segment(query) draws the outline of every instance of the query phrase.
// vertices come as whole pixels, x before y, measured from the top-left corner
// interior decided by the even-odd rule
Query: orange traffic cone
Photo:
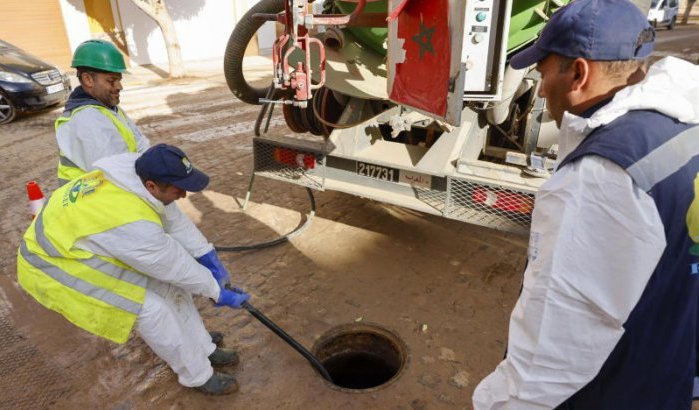
[[[33,219],[43,206],[45,202],[45,198],[39,186],[35,181],[30,181],[26,186],[29,203],[30,212]]]

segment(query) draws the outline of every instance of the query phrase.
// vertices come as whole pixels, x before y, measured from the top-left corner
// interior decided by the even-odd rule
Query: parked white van
[[[654,27],[667,26],[668,30],[673,30],[677,18],[679,6],[679,0],[652,0],[648,15],[648,20]]]

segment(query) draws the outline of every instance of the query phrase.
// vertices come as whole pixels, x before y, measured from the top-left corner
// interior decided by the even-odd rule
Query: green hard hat
[[[121,73],[127,71],[123,57],[114,44],[103,40],[94,40],[88,40],[80,44],[75,51],[72,60],[71,67],[75,68],[80,67],[89,67],[104,71]]]

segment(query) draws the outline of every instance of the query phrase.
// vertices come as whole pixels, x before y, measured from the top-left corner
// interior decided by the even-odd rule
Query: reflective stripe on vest
[[[640,188],[647,192],[651,190],[655,185],[686,165],[692,158],[699,155],[699,127],[692,127],[672,138],[649,153],[644,157],[626,169]]]
[[[43,207],[42,209],[37,217],[34,225],[35,231],[35,237],[41,248],[45,251],[47,255],[54,257],[60,257],[62,256],[46,237],[44,233],[43,216]]]
[[[69,117],[61,116],[55,122],[55,132],[62,125],[72,120],[74,115],[86,108],[94,108],[110,119],[123,139],[127,149],[125,152],[137,152],[137,144],[135,136],[128,124],[125,115],[121,109],[117,107],[117,115],[111,110],[103,106],[95,105],[86,105],[75,108],[71,113]],[[64,183],[85,174],[85,171],[81,169],[69,159],[59,152],[59,160],[57,172],[60,182]]]
[[[87,296],[97,299],[135,315],[139,313],[141,305],[100,287],[91,284],[67,273],[58,267],[29,252],[25,241],[23,240],[20,245],[20,253],[25,260],[30,264],[63,285],[79,292]]]
[[[59,184],[62,185],[68,182],[72,179],[76,178],[82,175],[83,171],[75,164],[70,160],[64,156],[59,151],[59,164],[57,172],[59,176]],[[60,175],[67,177],[65,178],[61,178]]]
[[[62,155],[59,155],[59,160],[60,164],[65,166],[78,168],[79,167],[75,164],[69,159]]]
[[[95,256],[87,259],[80,259],[77,261],[107,275],[134,285],[145,288],[147,284],[147,278],[144,276],[131,270],[123,268],[99,257]],[[44,234],[43,219],[43,209],[37,217],[35,224],[35,236],[38,244],[49,256],[58,257],[63,257]]]
[[[144,201],[136,195],[120,188],[105,179],[101,171],[92,171],[55,191],[24,235],[17,257],[18,283],[42,305],[61,314],[74,324],[94,334],[119,343],[127,341],[144,300],[148,278],[116,259],[97,255],[73,245],[81,239],[137,221],[147,221],[162,225],[159,215]]]

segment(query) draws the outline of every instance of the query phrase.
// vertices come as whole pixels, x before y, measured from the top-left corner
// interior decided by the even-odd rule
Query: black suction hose
[[[274,108],[274,104],[270,103],[265,103],[262,107],[255,122],[254,131],[255,136],[261,136],[260,128],[266,112],[268,115],[264,130],[265,135],[268,132],[269,126]],[[277,90],[274,88],[274,84],[271,84],[268,90],[265,100],[275,100],[274,96]],[[269,112],[266,111],[269,110]]]
[[[242,62],[245,49],[250,40],[264,22],[252,20],[252,13],[274,13],[283,10],[285,0],[262,0],[249,11],[238,24],[229,39],[224,58],[224,72],[228,86],[235,95],[244,102],[251,104],[260,104],[259,99],[265,96],[267,90],[267,98],[274,99],[275,95],[273,89],[260,89],[250,86],[243,77]],[[253,316],[277,335],[309,361],[312,366],[328,381],[332,383],[331,376],[316,357],[248,302],[244,302],[242,306]],[[311,211],[306,221],[291,232],[277,239],[267,242],[250,245],[236,246],[215,246],[216,251],[231,251],[236,252],[266,248],[287,242],[291,238],[305,230],[315,213],[316,206],[314,197],[311,189],[306,187],[311,204]],[[267,108],[265,107],[258,118],[256,125],[256,135],[259,130],[259,124]]]
[[[259,100],[264,97],[267,91],[267,87],[261,88],[257,88],[249,84],[244,77],[243,68],[243,60],[247,46],[258,30],[266,22],[262,20],[257,20],[252,17],[255,13],[270,14],[274,14],[285,10],[285,4],[286,0],[261,0],[251,8],[240,20],[236,25],[230,37],[225,50],[224,59],[224,74],[228,86],[235,96],[245,103],[256,105],[261,104]]]
[[[280,328],[273,322],[248,302],[244,302],[242,305],[248,312],[277,335],[309,361],[312,366],[327,380],[332,383],[332,379],[330,375],[317,358],[299,343]],[[316,206],[314,197],[311,189],[306,187],[311,204],[311,210],[306,221],[301,225],[288,234],[275,240],[258,244],[241,246],[221,247],[215,246],[216,251],[242,251],[265,248],[286,242],[292,237],[302,232],[309,224],[315,213]],[[226,288],[235,291],[230,285],[226,285]]]
[[[319,360],[315,356],[278,326],[253,306],[246,301],[242,305],[248,312],[277,335],[298,352],[307,359],[310,363],[325,379],[331,383],[333,382],[330,375]]]
[[[306,188],[311,205],[311,209],[307,218],[306,221],[287,234],[281,237],[271,241],[259,243],[258,244],[234,246],[213,246],[217,251],[228,252],[238,252],[262,249],[288,242],[290,239],[304,231],[309,225],[315,214],[316,209],[316,205],[313,193],[310,188]]]

